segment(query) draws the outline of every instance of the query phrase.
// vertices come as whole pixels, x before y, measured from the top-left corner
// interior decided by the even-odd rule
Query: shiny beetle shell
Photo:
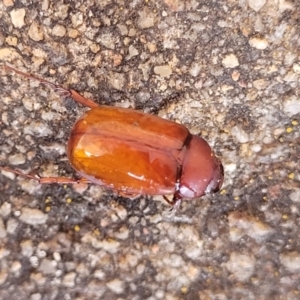
[[[71,164],[78,173],[93,183],[107,186],[124,194],[133,195],[147,194],[152,195],[161,195],[174,194],[174,203],[181,198],[191,199],[220,190],[223,180],[223,168],[221,162],[214,154],[207,142],[200,137],[190,134],[187,128],[182,125],[163,119],[159,117],[134,110],[114,107],[101,106],[97,108],[92,108],[79,118],[73,127],[68,144],[68,157]]]

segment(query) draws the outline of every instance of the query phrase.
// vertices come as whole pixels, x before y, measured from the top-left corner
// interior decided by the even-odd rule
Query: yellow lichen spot
[[[288,176],[289,179],[294,179],[295,178],[295,174],[294,173],[290,173]]]
[[[75,225],[74,228],[75,231],[78,232],[80,231],[80,226],[79,225]]]
[[[186,287],[182,287],[181,290],[182,293],[185,294],[188,292],[188,288]]]
[[[239,198],[241,197],[238,196],[234,197],[234,199],[235,201],[239,201],[241,199]]]
[[[51,208],[50,206],[46,206],[45,211],[48,212],[52,209]]]
[[[72,199],[71,198],[67,198],[66,201],[69,205],[72,201]]]
[[[282,217],[283,220],[287,220],[288,219],[288,215],[287,214],[283,214]]]
[[[226,194],[226,190],[224,189],[223,188],[220,192],[221,196],[222,195]]]
[[[291,122],[293,126],[294,126],[298,125],[298,121],[294,120]]]
[[[123,10],[124,8],[122,6],[118,9]]]
[[[293,131],[293,128],[291,127],[287,127],[286,130],[287,133],[289,133]]]
[[[100,235],[100,232],[98,228],[94,230],[93,233],[98,236]]]
[[[50,203],[51,201],[51,197],[47,197],[45,200],[45,203]]]
[[[68,186],[66,184],[62,186],[64,187],[62,188],[67,189]]]
[[[263,198],[264,201],[268,201],[267,197],[265,195]]]

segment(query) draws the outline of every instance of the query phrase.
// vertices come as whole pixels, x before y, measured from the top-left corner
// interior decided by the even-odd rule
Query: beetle
[[[89,99],[82,96],[72,89],[68,89],[27,73],[18,70],[9,66],[5,66],[6,69],[51,86],[62,95],[71,97],[77,102],[90,107],[76,122],[71,131],[67,147],[67,154],[70,164],[81,177],[77,179],[58,177],[39,177],[30,175],[2,166],[0,170],[9,171],[28,178],[35,179],[42,183],[74,183],[85,182],[98,184],[109,188],[129,197],[141,195],[161,195],[172,205],[179,205],[182,199],[193,199],[219,191],[222,185],[224,176],[222,163],[216,156],[210,146],[203,138],[191,134],[185,126],[156,116],[131,109],[109,106],[102,106]],[[164,195],[173,195],[172,202]]]

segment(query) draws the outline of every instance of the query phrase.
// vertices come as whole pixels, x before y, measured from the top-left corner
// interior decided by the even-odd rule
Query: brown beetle
[[[180,199],[193,199],[219,190],[223,182],[223,168],[221,162],[214,154],[207,142],[202,138],[191,134],[185,126],[158,117],[135,110],[116,107],[100,106],[91,100],[83,97],[73,90],[69,90],[29,74],[17,70],[11,67],[5,66],[5,68],[25,76],[50,85],[64,94],[71,96],[74,100],[91,108],[78,119],[71,131],[67,149],[68,159],[73,168],[83,177],[79,180],[59,177],[39,178],[4,167],[0,167],[0,169],[12,172],[25,177],[36,179],[43,183],[67,183],[88,182],[106,186],[128,196],[145,194],[152,195],[162,195],[173,194],[172,204],[180,203]]]

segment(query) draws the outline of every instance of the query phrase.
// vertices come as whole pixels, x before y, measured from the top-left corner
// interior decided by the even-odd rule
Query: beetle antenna
[[[30,79],[33,79],[38,81],[43,84],[47,85],[54,89],[55,92],[61,97],[72,97],[74,101],[75,101],[91,108],[95,108],[100,106],[92,100],[84,97],[72,89],[68,89],[36,76],[28,73],[23,72],[12,67],[7,65],[3,65],[6,70],[14,71],[14,72]]]
[[[74,184],[85,183],[89,183],[91,182],[87,179],[85,178],[73,179],[75,178],[57,177],[42,177],[36,174],[37,175],[34,175],[26,174],[20,171],[5,167],[1,167],[0,165],[0,170],[13,173],[17,175],[28,179],[32,179],[37,181],[41,184],[50,184],[54,183],[65,184]]]
[[[172,207],[172,211],[176,212],[177,211],[180,209],[180,204],[181,206],[182,199],[176,199],[178,200],[174,200],[176,201],[174,202]]]
[[[39,77],[38,76],[23,72],[17,69],[7,65],[3,65],[6,70],[9,70],[21,75],[30,79],[36,80],[43,84],[47,85],[54,89],[55,91],[59,93],[60,96],[66,96],[66,97],[71,95],[71,92],[67,89],[51,82]]]
[[[31,179],[39,181],[40,179],[41,178],[37,175],[34,175],[26,174],[20,171],[13,169],[5,167],[1,167],[0,165],[0,170],[7,172],[9,172],[25,178]]]

